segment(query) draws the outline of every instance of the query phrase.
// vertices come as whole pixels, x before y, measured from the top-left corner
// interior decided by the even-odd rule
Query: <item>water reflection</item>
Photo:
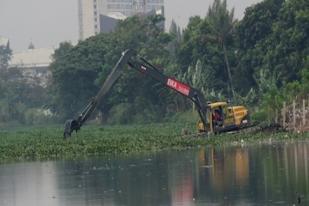
[[[55,205],[59,205],[58,199],[54,198],[58,195],[57,182],[57,178],[55,173],[54,173],[57,169],[53,163],[30,163],[32,164],[24,163],[26,164],[6,165],[2,165],[0,168],[0,205]]]
[[[299,197],[302,205],[309,205],[309,176],[308,172],[309,142],[296,142],[292,143],[253,146],[216,148],[206,147],[183,152],[168,152],[155,155],[125,158],[101,159],[95,159],[80,161],[39,162],[4,165],[0,165],[0,205],[109,205],[113,206],[124,205],[156,205],[191,206],[208,204],[213,205],[255,205],[278,204],[289,205],[296,204]]]

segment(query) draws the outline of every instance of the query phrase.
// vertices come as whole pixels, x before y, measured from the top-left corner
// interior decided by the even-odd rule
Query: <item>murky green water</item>
[[[202,148],[179,152],[167,152],[149,156],[109,159],[96,159],[81,161],[64,161],[9,164],[0,166],[0,206],[7,206],[29,205],[33,206],[64,205],[110,205],[114,206],[127,205],[133,206],[142,205],[151,205],[155,206],[164,205],[186,206],[209,205],[294,205],[309,205],[309,141],[301,142],[252,146],[216,148]]]

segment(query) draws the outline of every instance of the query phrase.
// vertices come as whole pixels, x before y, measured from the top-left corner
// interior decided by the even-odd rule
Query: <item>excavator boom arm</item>
[[[200,91],[186,84],[171,77],[167,76],[161,71],[153,65],[141,57],[132,58],[134,51],[132,50],[126,50],[122,55],[110,74],[108,76],[103,85],[98,93],[88,104],[79,115],[76,119],[70,119],[65,122],[64,138],[68,138],[75,129],[76,133],[87,120],[96,109],[98,105],[102,102],[105,96],[117,80],[121,75],[123,67],[127,64],[134,69],[146,75],[148,75],[165,86],[177,92],[193,101],[195,105],[201,120],[205,126],[206,125],[207,119],[207,104],[206,104],[203,96]]]
[[[102,102],[105,96],[111,88],[119,78],[121,76],[123,67],[126,65],[129,59],[133,54],[133,50],[127,50],[123,52],[121,57],[108,76],[103,85],[96,96],[93,98],[91,100],[88,104],[79,115],[76,119],[70,119],[65,122],[64,137],[65,139],[69,137],[74,130],[77,132],[81,127],[87,120],[96,109],[98,105]]]
[[[136,59],[131,59],[128,61],[128,65],[132,68],[136,70],[137,70],[143,74],[151,76],[151,77],[159,82],[165,86],[173,90],[190,99],[196,106],[200,118],[204,125],[206,125],[207,121],[207,105],[203,96],[200,91],[194,88],[189,85],[182,82],[174,78],[167,76],[157,68],[143,58],[140,57]]]

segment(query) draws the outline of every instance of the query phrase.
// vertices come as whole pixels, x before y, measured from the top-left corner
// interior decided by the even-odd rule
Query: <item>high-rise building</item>
[[[79,39],[83,40],[99,32],[98,25],[98,7],[97,0],[80,0],[78,1],[79,25]]]
[[[164,15],[164,0],[79,0],[79,38],[82,40],[101,32],[111,31],[111,29],[115,23],[114,22],[120,19],[122,20],[130,16],[137,14],[145,14],[149,13],[153,11],[160,11],[160,15]],[[100,28],[105,25],[108,27],[106,28]],[[101,22],[105,20],[108,22]]]
[[[121,13],[126,16],[131,16],[140,13],[147,13],[153,10],[157,10],[161,9],[164,5],[164,1],[162,0],[101,0],[99,4],[99,8],[102,13],[103,14],[107,14],[115,12],[117,12]]]

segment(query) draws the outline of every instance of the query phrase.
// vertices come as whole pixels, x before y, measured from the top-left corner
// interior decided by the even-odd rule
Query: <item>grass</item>
[[[309,134],[276,133],[274,134],[267,133],[249,134],[228,134],[213,136],[214,137],[185,138],[180,135],[183,124],[171,123],[167,124],[157,124],[124,126],[107,126],[103,127],[93,126],[86,126],[77,134],[74,133],[71,139],[67,140],[62,140],[63,129],[61,126],[31,127],[19,128],[14,130],[0,131],[0,163],[9,162],[21,161],[44,160],[69,159],[76,159],[87,158],[92,156],[121,155],[136,154],[154,152],[165,150],[180,150],[193,147],[200,145],[220,145],[243,142],[259,142],[270,138],[274,140],[282,140],[304,138],[309,138]],[[194,125],[187,125],[188,128],[194,129]]]

